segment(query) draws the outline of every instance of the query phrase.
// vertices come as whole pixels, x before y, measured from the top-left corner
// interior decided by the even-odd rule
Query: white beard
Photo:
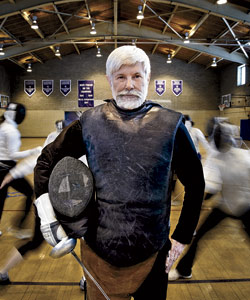
[[[112,95],[116,102],[118,107],[129,110],[135,109],[141,106],[144,102],[146,98],[147,94],[147,84],[142,91],[133,90],[131,91],[124,90],[120,92],[118,93],[120,94],[115,94],[114,90],[113,92],[113,87],[111,87],[112,89]],[[133,95],[133,97],[130,96]]]

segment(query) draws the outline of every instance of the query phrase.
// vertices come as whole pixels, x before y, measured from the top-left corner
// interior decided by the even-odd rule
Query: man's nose
[[[126,84],[125,88],[128,90],[130,90],[134,88],[134,82],[132,78],[130,76],[128,79],[127,77]]]

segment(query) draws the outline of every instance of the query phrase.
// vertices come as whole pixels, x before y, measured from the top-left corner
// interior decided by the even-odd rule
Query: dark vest
[[[86,146],[88,163],[94,177],[97,203],[97,215],[95,221],[89,225],[89,229],[85,239],[96,253],[110,263],[119,267],[133,265],[144,260],[163,247],[168,239],[169,227],[170,200],[168,194],[172,155],[176,131],[182,119],[182,115],[152,102],[147,102],[139,108],[134,110],[122,110],[117,107],[115,102],[111,101],[103,105],[98,106],[83,113],[81,119],[83,139]]]

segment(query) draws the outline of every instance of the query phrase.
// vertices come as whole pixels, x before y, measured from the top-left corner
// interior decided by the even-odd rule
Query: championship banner
[[[155,90],[158,95],[161,96],[165,93],[166,89],[166,80],[155,80]]]
[[[45,95],[48,96],[53,92],[54,86],[54,80],[42,80],[42,90]]]
[[[94,107],[94,80],[78,80],[78,107]]]
[[[173,80],[171,81],[172,91],[175,95],[175,96],[179,96],[182,93],[183,89],[183,80]]]
[[[65,96],[67,96],[71,91],[71,80],[60,80],[60,92]]]
[[[36,80],[24,80],[24,90],[26,94],[30,97],[35,93],[36,89]]]

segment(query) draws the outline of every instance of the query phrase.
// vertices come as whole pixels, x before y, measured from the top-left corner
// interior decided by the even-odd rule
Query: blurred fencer
[[[214,151],[204,168],[205,186],[206,192],[213,195],[220,193],[215,206],[199,228],[187,252],[177,265],[176,269],[170,271],[169,276],[169,280],[176,280],[180,278],[192,278],[192,268],[195,260],[199,242],[204,235],[220,223],[224,219],[228,217],[241,220],[243,224],[243,228],[250,238],[250,151],[238,148],[235,138],[237,135],[237,126],[231,124],[225,120],[218,120],[212,122],[211,141],[214,146]]]
[[[25,117],[26,113],[26,109],[22,104],[14,103],[9,103],[0,121],[0,185],[6,174],[15,166],[17,161],[24,158],[34,154],[39,154],[41,150],[41,147],[36,147],[30,150],[20,151],[21,141],[21,135],[18,129],[18,125],[22,123]],[[33,195],[33,190],[31,186],[27,180],[21,177],[4,186],[0,191],[0,220],[2,215],[3,209],[9,186],[13,187],[17,191],[25,195],[25,207],[24,214],[19,221],[17,219],[17,228],[21,229],[25,219],[30,209],[32,203]]]
[[[4,285],[10,283],[8,272],[11,268],[15,266],[22,261],[27,252],[31,251],[37,248],[41,245],[44,240],[40,230],[40,219],[35,214],[35,226],[33,235],[32,239],[27,241],[28,242],[22,245],[17,248],[13,247],[3,264],[0,268],[0,285]],[[37,159],[41,152],[42,148],[43,147],[38,147],[36,152],[32,155],[27,157],[13,167],[5,176],[0,186],[0,192],[6,186],[19,179],[32,173],[36,164]],[[53,141],[62,131],[64,127],[64,120],[59,120],[55,122],[56,127],[56,131],[51,132],[47,137],[43,145],[44,147]]]
[[[204,135],[201,130],[195,127],[194,128],[194,123],[189,115],[184,115],[185,121],[185,125],[192,139],[197,152],[200,159],[201,159],[200,147],[200,143],[206,151],[207,152],[211,151],[210,150],[210,146]]]

